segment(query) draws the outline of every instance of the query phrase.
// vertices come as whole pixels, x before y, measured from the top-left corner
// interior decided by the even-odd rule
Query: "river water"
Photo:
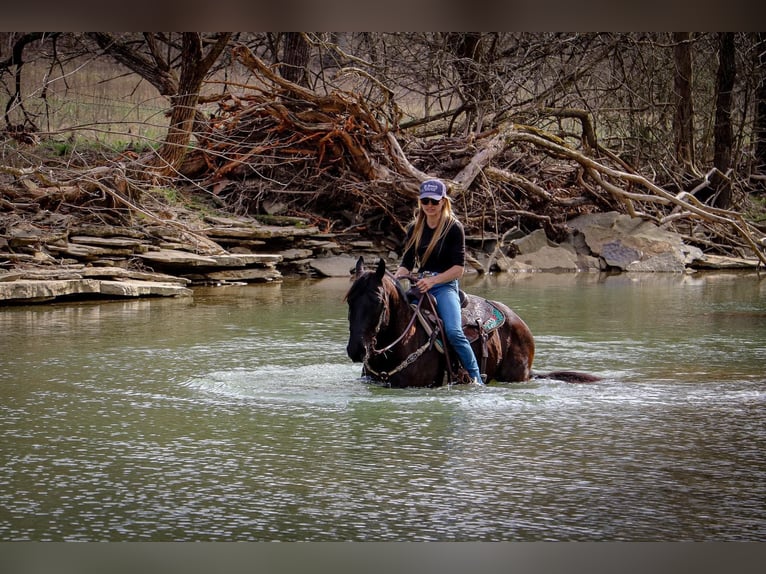
[[[345,279],[291,280],[282,283],[196,290],[193,298],[140,300],[0,308],[0,541],[89,541],[246,540],[317,541],[766,540],[766,279],[755,274],[710,274],[692,276],[555,274],[504,275],[464,280],[465,290],[505,301],[527,321],[537,340],[536,372],[574,368],[603,376],[601,383],[576,385],[545,379],[475,388],[393,390],[370,385],[359,379],[360,367],[346,358]]]

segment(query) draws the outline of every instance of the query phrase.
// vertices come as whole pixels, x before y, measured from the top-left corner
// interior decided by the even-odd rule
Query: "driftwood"
[[[397,129],[395,116],[385,107],[387,96],[378,107],[354,94],[338,92],[323,96],[281,78],[246,48],[240,46],[233,54],[264,83],[222,98],[199,152],[205,159],[206,170],[195,175],[237,209],[256,210],[270,198],[285,205],[288,212],[319,214],[331,222],[331,227],[352,227],[364,221],[370,233],[390,234],[391,223],[400,235],[410,219],[419,182],[430,176],[442,177],[452,185],[452,196],[471,233],[493,233],[499,236],[518,224],[530,231],[542,224],[553,237],[562,233],[567,220],[584,212],[608,209],[647,219],[687,235],[688,240],[723,254],[756,256],[766,264],[760,232],[736,212],[704,206],[691,192],[673,193],[635,171],[597,141],[588,113],[581,110],[540,110],[543,114],[576,117],[583,125],[582,148],[571,147],[560,138],[532,127],[508,122],[482,134],[467,138],[416,139]],[[381,213],[389,225],[381,223]]]

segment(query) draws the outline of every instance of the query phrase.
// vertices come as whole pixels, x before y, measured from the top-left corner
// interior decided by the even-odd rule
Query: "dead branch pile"
[[[525,233],[543,227],[551,240],[560,241],[566,233],[566,221],[585,212],[613,210],[648,219],[685,236],[688,242],[710,253],[757,258],[766,265],[766,244],[762,233],[736,212],[712,208],[700,202],[690,191],[672,192],[636,172],[596,142],[586,116],[582,116],[583,137],[577,146],[529,126],[508,122],[471,137],[418,138],[399,130],[396,106],[383,86],[378,101],[342,91],[321,95],[281,78],[243,46],[233,54],[263,82],[217,97],[218,112],[206,122],[197,122],[198,147],[189,153],[181,177],[164,185],[203,191],[239,214],[278,214],[304,217],[323,231],[360,233],[396,248],[413,213],[419,182],[434,175],[451,182],[451,196],[469,235],[501,237],[516,229]],[[78,211],[106,224],[129,225],[133,217],[176,227],[188,235],[200,253],[221,252],[221,247],[203,234],[163,214],[146,178],[131,177],[141,160],[72,171],[0,166],[0,171],[17,184],[5,186],[0,211],[23,213],[42,209],[59,214]]]
[[[685,235],[688,241],[710,252],[760,258],[766,265],[762,235],[737,212],[717,209],[702,204],[691,192],[671,193],[650,179],[638,174],[596,143],[587,119],[583,117],[583,143],[578,150],[557,137],[528,126],[507,123],[485,133],[468,138],[419,139],[397,130],[396,118],[386,97],[378,105],[348,92],[319,95],[282,78],[245,48],[238,48],[234,55],[266,83],[261,86],[248,86],[240,95],[228,94],[219,100],[219,110],[200,139],[200,150],[191,158],[189,175],[195,175],[202,185],[242,212],[281,210],[292,215],[320,215],[328,231],[355,228],[374,233],[401,235],[411,217],[419,182],[432,175],[451,181],[455,204],[470,233],[501,235],[516,227],[528,231],[542,226],[554,241],[565,235],[565,221],[584,212],[614,210],[647,219]]]

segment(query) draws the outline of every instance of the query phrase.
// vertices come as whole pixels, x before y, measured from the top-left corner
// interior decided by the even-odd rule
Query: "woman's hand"
[[[414,284],[421,293],[425,293],[438,283],[437,276],[428,276],[420,279]]]
[[[398,280],[404,277],[409,277],[410,273],[410,271],[404,267],[398,267],[394,274],[394,279]]]

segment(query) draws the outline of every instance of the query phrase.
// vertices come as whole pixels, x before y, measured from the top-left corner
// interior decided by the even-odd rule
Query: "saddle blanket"
[[[487,336],[506,322],[506,315],[490,301],[480,297],[466,294],[463,298],[463,304],[461,309],[462,317],[462,329],[468,340],[471,344],[480,337],[479,324]],[[418,314],[421,323],[430,335],[435,325],[435,320],[431,313],[423,310]],[[436,343],[437,348],[442,351],[442,341],[437,338]]]
[[[462,326],[464,332],[470,343],[479,338],[480,334],[478,324],[487,335],[497,329],[505,323],[506,317],[504,313],[499,309],[489,300],[479,297],[470,295],[466,297],[467,301],[466,305],[462,309]]]

